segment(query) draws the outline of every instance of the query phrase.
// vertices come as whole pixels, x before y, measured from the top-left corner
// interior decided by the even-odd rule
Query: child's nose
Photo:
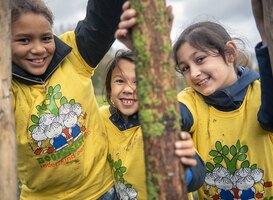
[[[201,73],[198,66],[194,65],[193,65],[189,67],[191,68],[190,69],[191,77],[194,78],[198,77]]]
[[[136,85],[131,83],[126,83],[128,84],[125,84],[124,88],[124,92],[130,93],[134,93],[136,89]]]
[[[46,50],[44,46],[41,42],[35,42],[32,47],[31,52],[34,54],[40,54],[45,52]]]

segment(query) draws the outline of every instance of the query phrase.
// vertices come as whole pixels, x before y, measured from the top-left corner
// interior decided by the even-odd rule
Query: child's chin
[[[34,70],[30,70],[27,72],[33,75],[38,76],[39,76],[44,74],[46,70],[46,68],[42,68],[44,69]]]
[[[129,116],[130,116],[136,113],[137,112],[131,111],[127,111],[123,112],[124,115]]]
[[[204,96],[209,96],[214,93],[211,91],[197,91]]]

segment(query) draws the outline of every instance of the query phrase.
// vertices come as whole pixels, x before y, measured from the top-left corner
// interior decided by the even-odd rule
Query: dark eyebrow
[[[190,58],[192,58],[198,53],[200,52],[197,51],[193,52],[190,56]],[[185,62],[181,61],[177,63],[178,66],[184,63]]]
[[[117,74],[112,77],[114,78],[124,78],[124,76],[119,74]]]
[[[33,35],[30,33],[19,33],[14,36],[18,37],[30,37]],[[43,36],[53,35],[51,36],[55,35],[51,32],[45,32],[47,33],[43,33],[42,36]]]
[[[51,36],[55,35],[51,32],[47,32],[41,35],[53,35]]]
[[[13,36],[18,37],[29,37],[31,35],[29,34],[23,33],[19,33]]]

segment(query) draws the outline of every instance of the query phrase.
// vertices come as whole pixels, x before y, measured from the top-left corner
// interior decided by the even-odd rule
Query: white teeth
[[[199,86],[205,83],[206,81],[207,83],[208,78],[204,79],[196,84],[199,85]]]
[[[41,63],[45,60],[43,59],[33,59],[32,62],[37,63]]]
[[[123,98],[122,103],[126,105],[130,105],[134,103],[133,102],[132,100],[124,100]]]

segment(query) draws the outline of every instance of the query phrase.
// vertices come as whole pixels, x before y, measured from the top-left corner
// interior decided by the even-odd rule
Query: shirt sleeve
[[[76,40],[77,46],[81,55],[88,64],[93,67],[96,67],[97,65],[110,48],[113,43],[115,39],[114,34],[118,26],[120,20],[120,16],[122,12],[122,6],[125,0],[89,0],[87,5],[86,16],[83,21],[79,21],[75,30]]]
[[[273,108],[272,104],[273,100],[273,93],[272,89],[273,83],[273,78],[270,60],[268,48],[266,46],[262,46],[262,43],[259,43],[255,48],[259,69],[261,85],[261,105],[258,114],[258,119],[262,127],[266,130],[273,132]]]
[[[197,190],[202,186],[205,181],[206,173],[206,169],[203,161],[200,156],[199,156],[197,152],[195,155],[195,159],[197,160],[197,165],[188,169],[191,173],[191,180],[187,186],[188,192],[192,192]],[[187,181],[187,173],[186,175],[186,183]],[[185,171],[188,173],[190,172]]]
[[[181,120],[181,129],[184,131],[189,131],[191,128],[193,124],[193,117],[191,113],[187,107],[186,106],[186,105],[180,102],[179,103],[180,110]]]

